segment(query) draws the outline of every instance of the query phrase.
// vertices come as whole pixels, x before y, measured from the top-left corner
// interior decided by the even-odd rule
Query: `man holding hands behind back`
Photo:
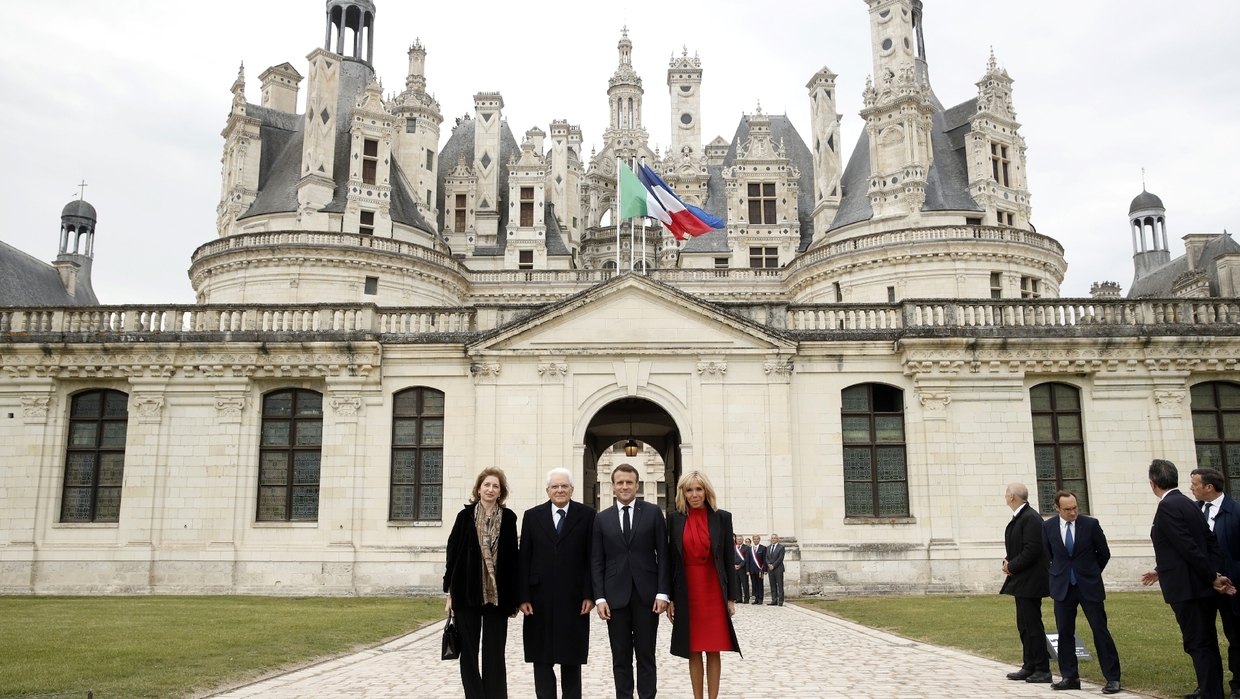
[[[1047,559],[1042,542],[1042,518],[1028,503],[1028,488],[1022,484],[1013,482],[1005,490],[1005,500],[1014,513],[1005,530],[1006,557],[1001,567],[1006,577],[1000,593],[1014,596],[1018,631],[1023,647],[1023,662],[1020,671],[1007,674],[1008,679],[1033,683],[1050,683],[1052,679],[1041,611],[1042,599],[1049,594]]]
[[[548,473],[546,490],[550,501],[527,510],[523,517],[519,554],[518,598],[523,615],[524,660],[534,665],[535,690],[537,699],[557,699],[554,664],[561,664],[561,685],[564,699],[582,699],[581,666],[588,661],[589,641],[589,613],[594,607],[590,557],[596,513],[592,508],[571,500],[573,489],[571,471],[557,467]]]
[[[1056,690],[1077,690],[1081,688],[1075,646],[1075,631],[1078,605],[1082,608],[1092,630],[1101,670],[1107,682],[1102,691],[1106,695],[1120,692],[1120,664],[1116,647],[1108,628],[1104,604],[1105,594],[1102,573],[1110,559],[1110,552],[1103,530],[1095,518],[1079,514],[1078,500],[1073,492],[1061,490],[1056,493],[1054,506],[1059,516],[1046,520],[1042,525],[1045,550],[1050,563],[1050,595],[1054,601],[1054,610],[1058,634],[1058,660],[1062,679],[1051,687]]]
[[[623,462],[612,471],[613,492],[617,501],[616,506],[604,508],[597,514],[593,534],[592,557],[592,576],[598,616],[607,621],[612,655],[614,680],[618,699],[632,699],[634,688],[633,658],[636,654],[636,685],[640,699],[653,699],[657,692],[655,651],[659,617],[667,608],[671,590],[671,573],[667,559],[666,517],[658,506],[635,499],[639,474],[633,466]]]

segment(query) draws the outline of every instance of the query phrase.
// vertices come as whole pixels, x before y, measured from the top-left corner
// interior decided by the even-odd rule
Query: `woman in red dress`
[[[672,600],[666,612],[672,624],[671,653],[688,659],[694,699],[703,699],[705,677],[711,699],[718,697],[721,668],[720,651],[741,652],[731,620],[739,590],[739,579],[732,561],[734,536],[731,514],[717,508],[715,493],[706,474],[692,470],[681,477],[677,486],[676,510],[668,514],[669,556],[673,571]]]

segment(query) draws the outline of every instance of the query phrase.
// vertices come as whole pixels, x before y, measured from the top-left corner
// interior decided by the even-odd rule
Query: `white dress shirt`
[[[1013,511],[1013,518],[1014,518],[1020,513],[1023,508],[1027,506],[1027,503],[1022,503],[1020,506]]]
[[[624,505],[617,501],[615,506],[622,533],[624,526],[624,513],[623,509]],[[636,499],[627,503],[630,508],[629,514],[630,518],[630,530],[632,530],[636,509]],[[670,602],[669,596],[665,594],[659,593],[656,596],[656,600],[660,600],[666,602]],[[597,605],[607,602],[605,598],[600,597],[595,601]]]
[[[1219,493],[1213,501],[1205,501],[1209,504],[1208,520],[1208,524],[1211,531],[1213,532],[1215,527],[1215,519],[1219,512],[1219,509],[1222,503],[1223,494]]]
[[[572,504],[571,501],[562,508],[557,507],[552,501],[551,506],[551,515],[553,528],[558,528],[560,516],[556,510],[563,509],[565,512],[564,517],[565,519]]]
[[[1067,545],[1067,532],[1076,521],[1069,522],[1060,518],[1060,522],[1061,538],[1065,546]],[[1073,535],[1074,549],[1078,533],[1073,530]]]

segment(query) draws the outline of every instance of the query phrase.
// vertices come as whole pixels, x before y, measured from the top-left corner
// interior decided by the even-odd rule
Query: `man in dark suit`
[[[1209,468],[1200,468],[1191,472],[1191,491],[1218,543],[1223,566],[1221,572],[1231,580],[1240,580],[1240,505],[1231,497],[1225,494],[1225,479],[1219,471]],[[1230,699],[1240,699],[1240,615],[1240,600],[1233,596],[1218,595],[1219,613],[1225,635],[1229,643],[1227,664],[1232,676],[1230,683]]]
[[[761,539],[760,535],[753,535],[753,545],[748,555],[747,564],[750,580],[750,584],[753,595],[753,604],[762,605],[764,596],[764,579],[766,572],[766,561],[767,547],[760,543]]]
[[[750,594],[747,570],[747,563],[749,546],[745,545],[742,535],[736,535],[734,549],[734,567],[738,572],[738,578],[740,582],[741,590],[741,598],[740,603],[749,603]]]
[[[1042,540],[1042,518],[1028,503],[1028,489],[1021,483],[1011,483],[1005,492],[1005,500],[1014,513],[1005,530],[1006,557],[1001,567],[1006,577],[1000,593],[1014,596],[1018,631],[1023,647],[1023,662],[1020,670],[1007,675],[1008,679],[1033,683],[1050,683],[1052,679],[1041,611],[1042,599],[1049,594],[1047,558]]]
[[[550,501],[525,511],[522,524],[519,557],[518,597],[523,615],[523,637],[525,661],[534,665],[535,690],[537,699],[557,699],[554,664],[561,665],[562,699],[582,699],[581,666],[588,661],[589,637],[589,613],[595,607],[590,557],[596,512],[588,506],[572,501],[572,473],[559,467],[548,473],[546,490]]]
[[[771,595],[770,606],[782,606],[784,602],[784,587],[783,583],[784,573],[784,561],[785,547],[779,543],[779,538],[777,534],[771,534],[771,544],[767,549],[766,558],[767,570],[770,581]]]
[[[617,501],[615,506],[602,509],[597,515],[593,534],[592,557],[592,578],[599,617],[607,621],[615,685],[618,699],[632,699],[634,688],[634,655],[637,664],[636,686],[640,699],[653,699],[657,691],[655,652],[659,615],[666,610],[671,591],[671,572],[667,558],[666,520],[659,506],[635,499],[639,472],[630,464],[620,464],[612,471],[612,488]]]
[[[1157,567],[1141,576],[1144,585],[1159,583],[1166,603],[1172,608],[1182,633],[1184,650],[1192,658],[1201,699],[1223,699],[1222,683],[1223,673],[1217,638],[1215,617],[1218,609],[1217,594],[1236,594],[1228,578],[1220,574],[1222,565],[1217,542],[1199,508],[1178,490],[1178,471],[1172,462],[1155,458],[1148,470],[1151,489],[1160,501],[1155,514],[1151,535]]]
[[[1058,659],[1062,680],[1051,685],[1054,690],[1077,690],[1081,689],[1075,646],[1077,607],[1082,607],[1092,631],[1101,671],[1107,681],[1102,691],[1106,695],[1120,692],[1120,664],[1116,647],[1108,628],[1104,603],[1105,595],[1102,573],[1110,559],[1110,553],[1104,533],[1097,519],[1079,514],[1078,500],[1073,492],[1062,490],[1055,494],[1055,506],[1058,516],[1045,521],[1042,526],[1045,552],[1049,562],[1049,579],[1050,595],[1053,599],[1058,636]]]

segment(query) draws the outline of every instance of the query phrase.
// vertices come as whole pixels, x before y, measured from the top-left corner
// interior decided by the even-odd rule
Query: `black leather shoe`
[[[1120,682],[1117,680],[1111,680],[1106,683],[1102,690],[1102,694],[1112,694],[1119,693],[1121,690]]]
[[[1022,668],[1021,670],[1007,674],[1007,679],[1015,681],[1024,681],[1033,674],[1033,671]]]
[[[1054,690],[1081,690],[1081,685],[1079,677],[1077,678],[1063,678],[1058,682],[1053,683],[1050,687]],[[1026,681],[1033,681],[1032,678]]]
[[[767,606],[779,606],[778,603],[772,602],[771,603],[767,603]]]
[[[1185,699],[1200,699],[1201,695],[1201,691],[1199,687],[1190,692],[1183,695]]]
[[[1052,674],[1048,671],[1038,671],[1040,672],[1035,672],[1027,677],[1025,681],[1028,683],[1051,683],[1053,680]]]

